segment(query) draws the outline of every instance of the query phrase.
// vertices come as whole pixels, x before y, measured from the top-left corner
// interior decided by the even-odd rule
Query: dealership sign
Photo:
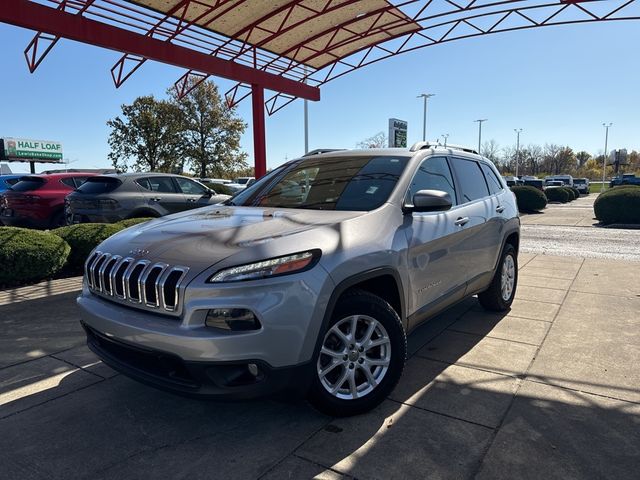
[[[2,141],[2,156],[4,160],[44,161],[54,163],[62,162],[63,157],[62,144],[59,142],[38,140],[17,138],[4,138]]]
[[[407,122],[405,121],[393,118],[389,118],[389,128],[388,139],[390,148],[407,148]]]

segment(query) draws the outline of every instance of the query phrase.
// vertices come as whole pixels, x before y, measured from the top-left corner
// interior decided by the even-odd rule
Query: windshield
[[[574,179],[574,184],[584,184],[586,183],[586,179]]]
[[[86,194],[96,194],[107,193],[112,191],[116,189],[121,183],[119,179],[111,177],[103,177],[97,176],[88,178],[84,183],[77,188],[77,191]]]
[[[13,191],[23,192],[36,190],[42,187],[46,183],[45,179],[38,177],[21,177],[18,182],[11,186],[10,189]]]
[[[272,180],[262,179],[247,190],[233,198],[229,204],[245,206],[254,206],[327,210],[360,211],[374,210],[386,202],[396,184],[410,157],[380,156],[358,156],[356,157],[324,158],[305,159],[287,165],[279,171],[272,172],[269,176]]]

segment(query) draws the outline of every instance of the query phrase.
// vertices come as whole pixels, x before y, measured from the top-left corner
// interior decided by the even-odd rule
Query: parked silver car
[[[83,184],[65,198],[65,213],[68,224],[91,222],[114,222],[129,218],[148,217],[157,217],[218,203],[231,197],[227,195],[222,195],[194,180],[185,176],[160,173],[128,173],[119,175],[113,174],[90,177],[90,181]]]
[[[283,390],[306,394],[313,405],[331,415],[352,415],[371,409],[385,398],[399,381],[406,359],[406,334],[430,317],[470,295],[478,294],[480,303],[489,310],[503,311],[510,307],[516,291],[520,223],[515,198],[491,162],[469,150],[445,148],[421,142],[408,150],[337,151],[295,159],[276,169],[222,205],[164,217],[123,231],[104,241],[87,259],[83,290],[78,300],[90,348],[110,366],[142,382],[188,395],[235,398],[253,397]]]

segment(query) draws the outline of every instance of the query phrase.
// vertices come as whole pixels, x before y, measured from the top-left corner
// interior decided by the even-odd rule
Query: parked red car
[[[0,198],[0,221],[6,225],[15,226],[23,226],[39,228],[53,228],[65,225],[64,204],[65,196],[75,189],[89,177],[96,174],[75,172],[77,173],[60,173],[41,175],[27,175],[23,177],[9,189],[3,192]]]

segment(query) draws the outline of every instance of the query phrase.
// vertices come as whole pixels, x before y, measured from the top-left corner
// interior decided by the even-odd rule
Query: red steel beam
[[[164,63],[262,87],[271,90],[315,101],[320,100],[320,89],[314,87],[230,61],[218,58],[170,43],[79,16],[61,11],[25,0],[6,0],[0,11],[0,22],[6,23],[25,28],[44,32],[72,40],[147,58]]]
[[[251,87],[252,93],[253,127],[254,155],[254,168],[255,178],[259,178],[266,174],[266,138],[264,102],[264,89],[259,85],[253,83]]]

